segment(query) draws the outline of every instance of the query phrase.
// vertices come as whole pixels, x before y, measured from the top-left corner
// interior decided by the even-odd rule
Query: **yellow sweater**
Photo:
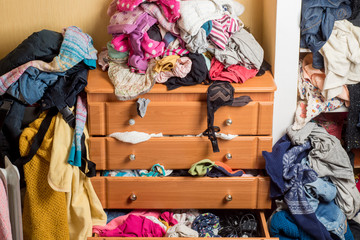
[[[27,186],[24,200],[23,219],[24,239],[45,240],[69,239],[69,229],[67,216],[66,199],[65,193],[55,191],[49,186],[47,177],[49,170],[49,163],[50,159],[54,133],[55,117],[54,117],[51,122],[50,126],[39,149],[31,161],[24,165],[24,172],[26,184]],[[33,137],[36,135],[41,123],[45,117],[44,113],[36,120],[30,124],[28,128],[24,129],[19,141],[20,151],[21,156],[26,155],[30,149]]]

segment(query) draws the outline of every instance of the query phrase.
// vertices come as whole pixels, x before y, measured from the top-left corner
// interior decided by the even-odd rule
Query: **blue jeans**
[[[302,3],[301,33],[301,39],[300,43],[301,47],[308,48],[314,53],[318,54],[313,60],[313,67],[319,69],[324,68],[323,60],[319,53],[317,53],[326,42],[330,36],[334,25],[335,21],[349,18],[352,14],[350,4],[350,0],[303,0]]]
[[[318,178],[315,182],[309,183],[304,186],[305,193],[308,201],[315,211],[315,214],[318,219],[326,228],[330,232],[336,235],[343,240],[345,239],[344,235],[347,229],[346,217],[339,207],[335,204],[334,200],[336,196],[337,191],[336,186],[325,178]]]

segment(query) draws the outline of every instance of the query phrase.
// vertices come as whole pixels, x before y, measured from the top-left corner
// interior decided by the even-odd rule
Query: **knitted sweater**
[[[69,229],[68,224],[65,193],[57,192],[50,187],[47,180],[47,176],[49,169],[49,164],[54,132],[55,118],[53,118],[49,128],[38,151],[31,160],[31,161],[24,165],[24,173],[27,186],[24,200],[23,221],[24,239],[29,239],[46,240],[50,239],[55,240],[59,239],[60,240],[69,239]],[[39,118],[30,124],[28,128],[24,129],[19,141],[20,151],[21,156],[25,156],[28,152],[31,146],[32,140],[36,134],[46,114],[42,113]]]

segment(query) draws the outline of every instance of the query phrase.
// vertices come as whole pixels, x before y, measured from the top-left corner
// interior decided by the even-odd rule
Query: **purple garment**
[[[101,237],[162,237],[165,235],[165,231],[161,226],[146,218],[147,217],[133,215],[129,215],[123,224],[120,225],[116,228],[112,230],[105,230],[101,233]]]

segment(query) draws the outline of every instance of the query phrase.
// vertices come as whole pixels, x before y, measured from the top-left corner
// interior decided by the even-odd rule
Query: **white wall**
[[[279,138],[285,134],[285,129],[293,123],[297,99],[297,86],[298,70],[299,52],[300,30],[301,1],[277,0],[276,31],[275,65],[274,76],[277,87],[275,94],[273,121],[273,143],[275,143]]]

